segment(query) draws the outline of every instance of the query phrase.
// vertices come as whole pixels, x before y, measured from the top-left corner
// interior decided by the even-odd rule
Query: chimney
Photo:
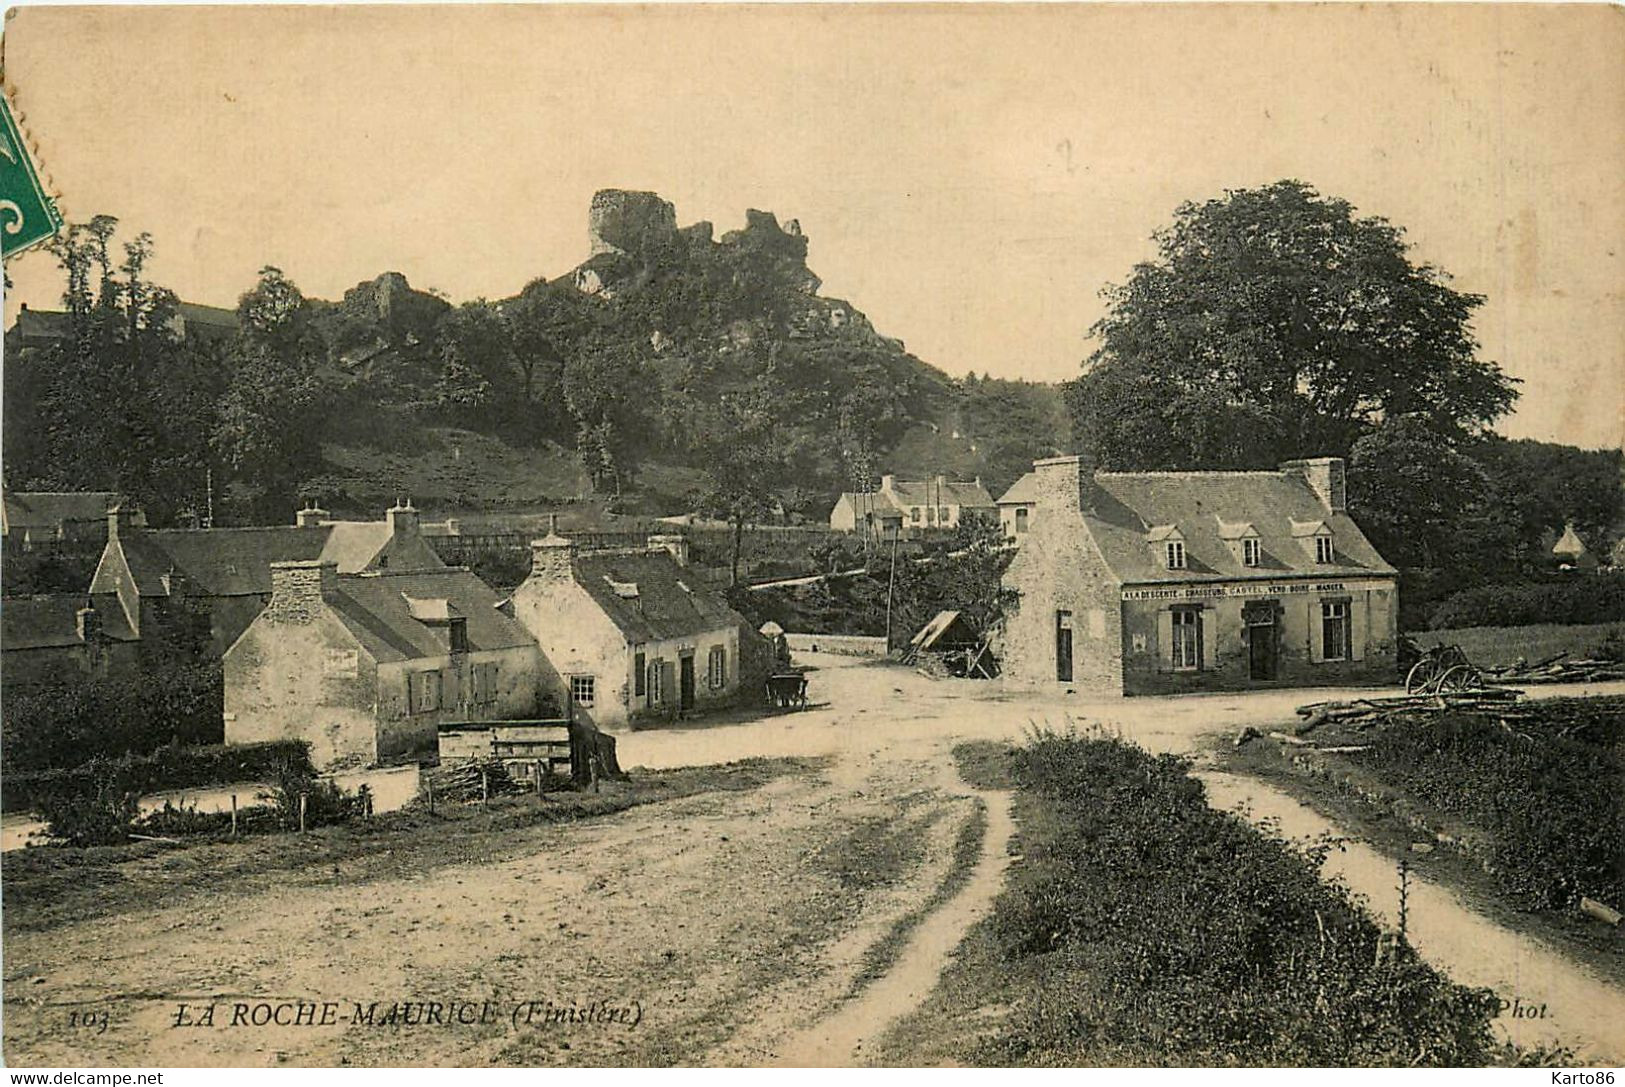
[[[110,540],[117,541],[122,533],[127,537],[145,526],[145,517],[138,508],[122,502],[113,506],[107,513],[108,535]]]
[[[896,480],[895,474],[882,474],[880,489],[881,493],[889,493],[893,491]]]
[[[1036,507],[1041,510],[1070,510],[1085,513],[1093,513],[1097,510],[1099,493],[1096,486],[1093,457],[1072,455],[1037,460],[1033,462],[1037,494]]]
[[[419,535],[419,525],[418,512],[411,504],[409,499],[398,500],[396,506],[390,508],[386,513],[386,518],[390,526],[392,534],[397,537]]]
[[[79,639],[87,644],[100,640],[102,633],[102,625],[99,613],[93,608],[88,606],[77,610],[76,615],[76,628]]]
[[[678,534],[649,535],[647,542],[648,550],[653,551],[663,550],[669,552],[680,567],[687,567],[689,559],[689,542],[685,535]]]
[[[321,613],[325,601],[332,597],[337,587],[337,563],[331,560],[276,561],[270,564],[272,587],[271,598],[263,613],[270,622],[303,624],[313,622]]]
[[[455,518],[448,518],[445,522],[445,529],[446,535],[456,537],[461,535],[460,520]]]
[[[1283,473],[1300,478],[1317,496],[1327,511],[1333,513],[1343,513],[1347,511],[1344,458],[1320,457],[1283,462],[1279,467]]]
[[[532,566],[529,578],[556,584],[573,580],[573,562],[575,546],[573,541],[558,534],[557,527],[557,518],[554,514],[550,519],[549,536],[531,542],[532,556]]]
[[[296,526],[301,527],[315,527],[320,525],[322,520],[330,516],[329,512],[319,507],[313,502],[307,502],[306,506],[296,512]]]

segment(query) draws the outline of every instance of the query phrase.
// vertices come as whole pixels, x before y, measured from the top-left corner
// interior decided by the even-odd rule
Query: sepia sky
[[[279,265],[309,294],[330,298],[386,269],[459,300],[510,295],[535,276],[560,274],[586,257],[587,202],[598,187],[653,189],[676,204],[680,224],[708,218],[720,232],[742,226],[747,206],[800,220],[826,294],[847,298],[924,359],[950,372],[1055,380],[1075,375],[1106,284],[1124,279],[1179,202],[1295,176],[1406,228],[1417,257],[1451,271],[1456,287],[1489,296],[1476,324],[1484,355],[1524,380],[1522,401],[1504,433],[1599,447],[1625,439],[1625,11],[1601,6],[1127,6],[687,7],[32,8],[13,12],[4,34],[5,79],[69,218],[109,212],[157,241],[153,276],[190,300],[232,306],[263,264]],[[35,252],[12,262],[8,305],[56,306],[62,288],[50,256]]]

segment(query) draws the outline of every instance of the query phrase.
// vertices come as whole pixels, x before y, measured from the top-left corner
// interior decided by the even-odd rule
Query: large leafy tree
[[[1109,466],[1152,469],[1259,467],[1291,456],[1343,454],[1387,417],[1417,416],[1452,443],[1477,432],[1511,408],[1516,384],[1495,363],[1479,360],[1469,321],[1484,298],[1452,289],[1440,269],[1412,261],[1401,229],[1378,217],[1360,217],[1346,200],[1322,196],[1302,182],[1288,180],[1177,208],[1173,222],[1155,235],[1158,257],[1136,267],[1127,282],[1106,289],[1110,310],[1091,330],[1098,345],[1067,392],[1077,440]]]

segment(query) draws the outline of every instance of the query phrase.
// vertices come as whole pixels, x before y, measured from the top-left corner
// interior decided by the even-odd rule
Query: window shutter
[[[409,672],[406,677],[407,683],[407,700],[406,711],[408,715],[417,713],[420,696],[420,688],[422,681],[419,674]]]
[[[1157,613],[1157,656],[1160,671],[1171,671],[1173,667],[1173,618],[1171,610],[1164,608]]]
[[[1363,597],[1358,597],[1348,605],[1349,614],[1350,636],[1349,659],[1355,661],[1363,660],[1365,644],[1367,639],[1368,619],[1367,613],[1369,605],[1370,594],[1366,593]]]
[[[446,668],[441,670],[441,687],[440,708],[447,709],[455,708],[460,702],[460,677],[458,671],[454,668]]]
[[[1207,627],[1214,614],[1211,610],[1204,607],[1197,615],[1197,625],[1196,630],[1198,667],[1200,671],[1208,671],[1211,667],[1208,645],[1210,639]]]
[[[1307,602],[1308,614],[1309,643],[1310,659],[1312,663],[1320,663],[1324,661],[1324,615],[1321,602],[1312,600]]]
[[[661,702],[668,702],[677,698],[676,692],[675,665],[673,661],[660,661],[661,681]]]

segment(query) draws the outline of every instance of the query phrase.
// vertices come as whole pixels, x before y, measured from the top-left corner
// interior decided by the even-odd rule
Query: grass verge
[[[991,916],[973,929],[933,996],[883,1040],[881,1057],[889,1063],[953,1062],[980,1065],[1109,1065],[1478,1066],[1526,1057],[1496,1044],[1491,1032],[1495,995],[1455,984],[1420,960],[1402,939],[1379,928],[1342,887],[1319,878],[1324,845],[1308,847],[1270,838],[1234,815],[1213,811],[1184,759],[1149,754],[1119,741],[1041,734],[1009,755],[975,744],[957,750],[966,778],[992,780],[1007,770],[1017,789],[1014,807],[1020,852]]]

